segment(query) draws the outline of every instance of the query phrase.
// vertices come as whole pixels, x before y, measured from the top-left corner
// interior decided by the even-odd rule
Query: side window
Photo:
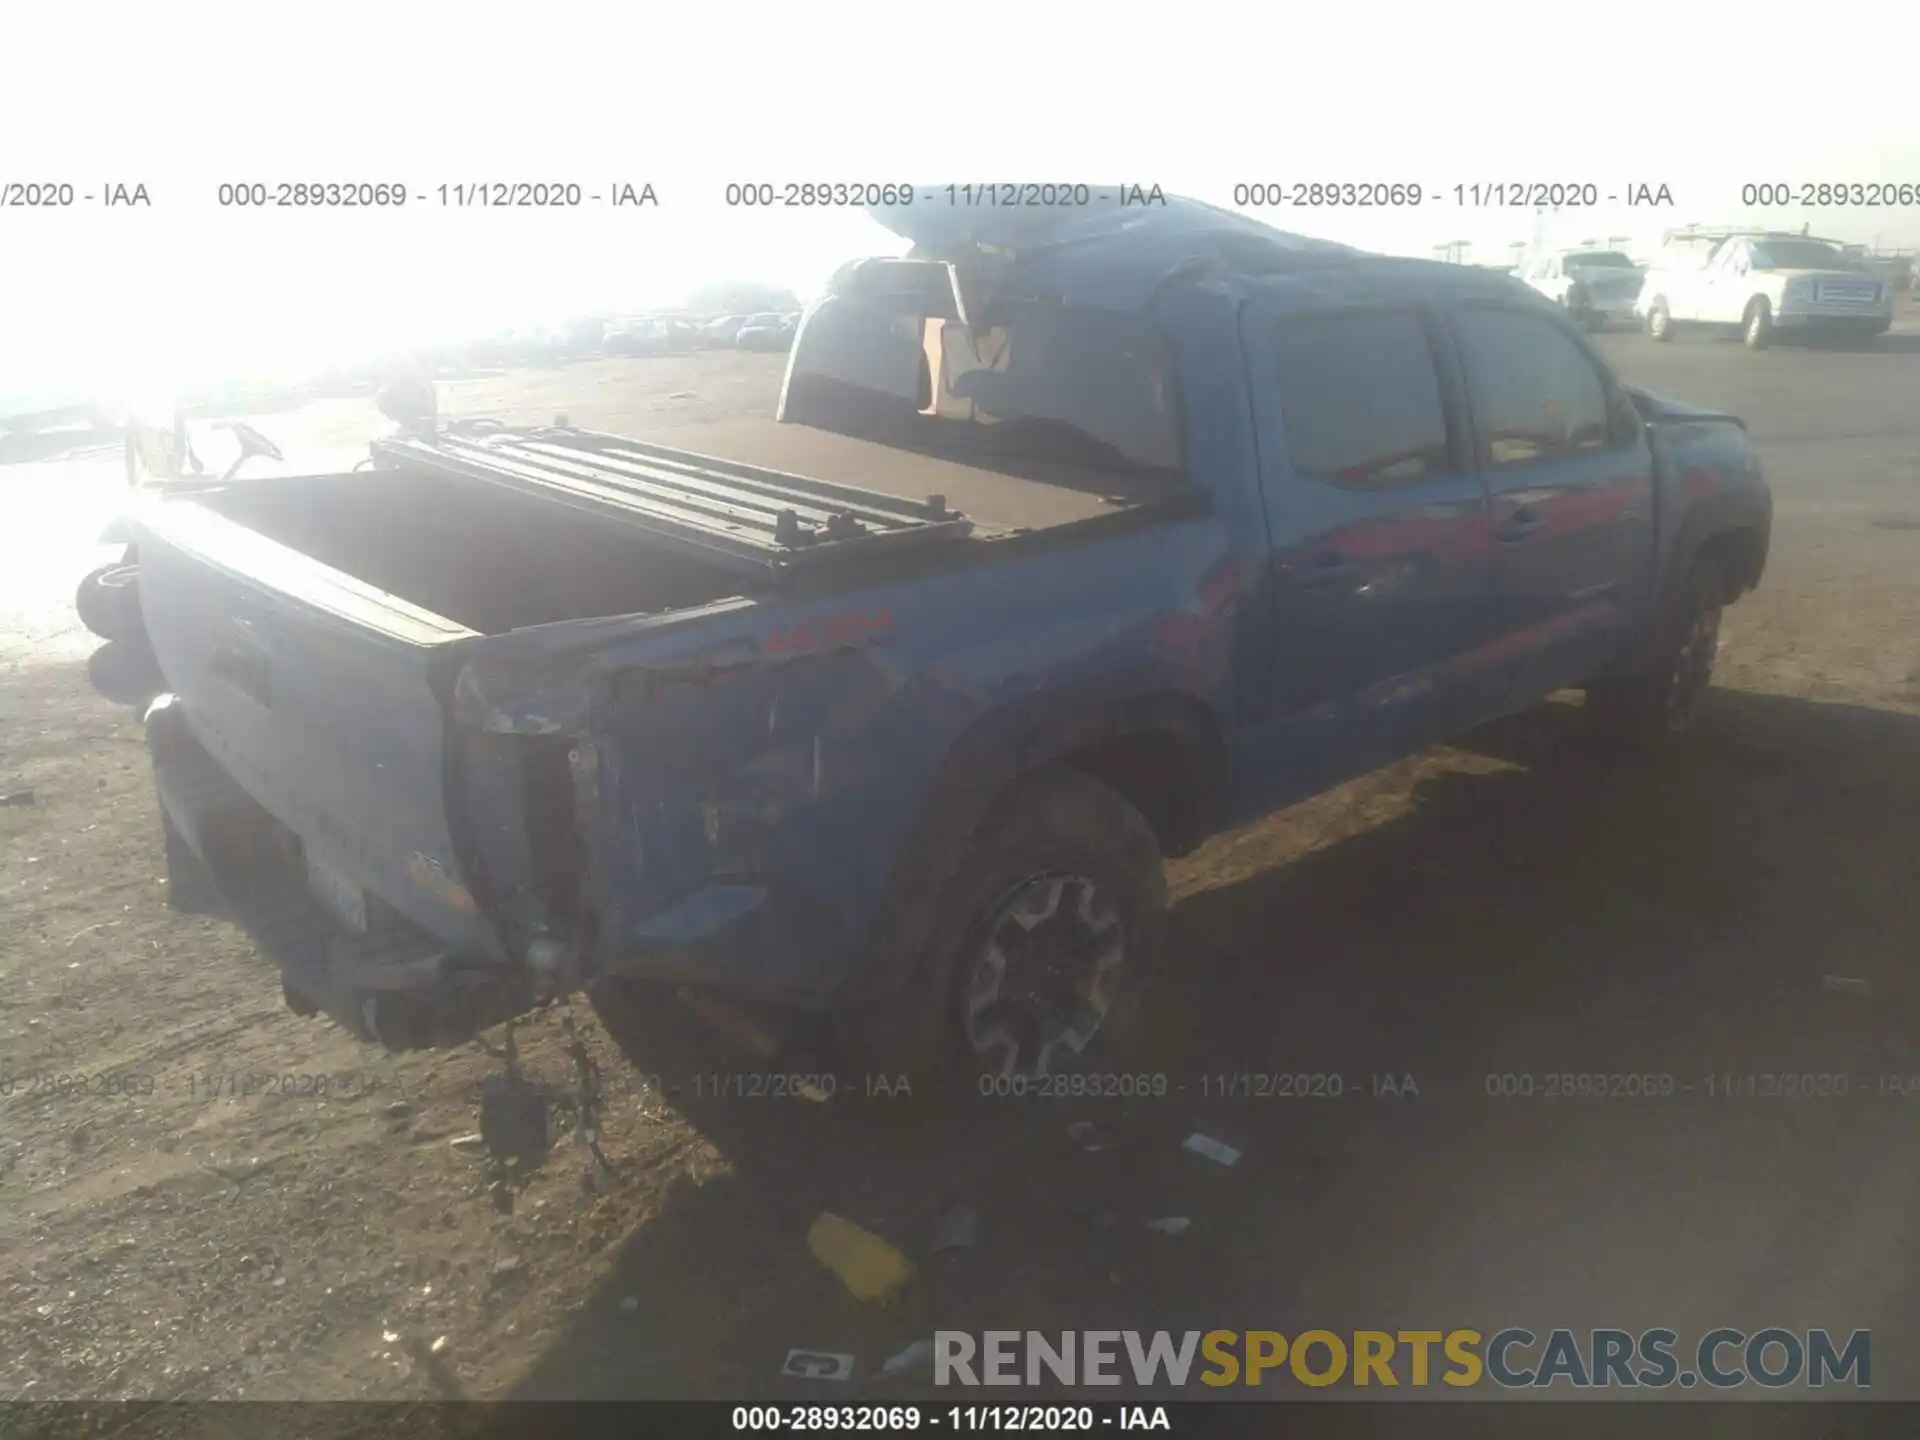
[[[1547,319],[1522,312],[1490,308],[1462,310],[1455,319],[1474,409],[1481,435],[1482,462],[1494,468],[1554,460],[1607,449],[1611,442],[1606,394],[1599,371],[1572,338]]]
[[[1451,471],[1446,410],[1425,326],[1411,311],[1322,315],[1280,322],[1272,333],[1282,418],[1292,467],[1298,474],[1342,487],[1378,489],[1417,483]]]

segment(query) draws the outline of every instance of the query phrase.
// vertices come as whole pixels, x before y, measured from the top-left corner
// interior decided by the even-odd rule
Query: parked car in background
[[[608,328],[602,342],[602,353],[607,355],[630,356],[655,355],[665,353],[670,347],[672,333],[667,322],[648,317],[620,321]]]
[[[733,345],[738,332],[746,322],[748,317],[743,315],[731,315],[707,322],[700,329],[700,335],[705,344],[710,346],[729,347]]]
[[[1645,278],[1636,309],[1654,340],[1668,341],[1680,326],[1701,325],[1736,328],[1749,349],[1762,349],[1781,332],[1826,337],[1845,343],[1867,344],[1890,328],[1893,316],[1893,286],[1860,259],[1848,256],[1839,243],[1802,235],[1760,231],[1723,232],[1709,243],[1702,263],[1692,263],[1699,236],[1666,253]]]
[[[1521,278],[1532,288],[1568,311],[1578,322],[1595,331],[1611,323],[1635,323],[1634,303],[1641,287],[1642,271],[1621,251],[1598,249],[1571,249],[1542,254],[1521,269]]]
[[[735,334],[735,346],[740,349],[769,351],[785,351],[791,347],[796,331],[796,324],[781,314],[768,313],[748,317]]]

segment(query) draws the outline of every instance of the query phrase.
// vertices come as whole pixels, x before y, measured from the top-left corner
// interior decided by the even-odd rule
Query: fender
[[[96,543],[130,545],[134,542],[134,528],[129,517],[122,514],[117,516],[103,528]]]
[[[1742,487],[1701,496],[1688,503],[1677,527],[1661,543],[1652,604],[1645,623],[1631,644],[1606,667],[1609,674],[1629,670],[1646,659],[1658,635],[1659,622],[1702,551],[1719,538],[1741,532],[1755,534],[1757,548],[1751,575],[1736,580],[1740,588],[1726,598],[1728,602],[1756,586],[1763,571],[1770,543],[1772,500],[1767,489]],[[1662,497],[1662,504],[1674,503],[1670,492]]]
[[[1762,489],[1732,489],[1697,499],[1689,507],[1678,528],[1662,569],[1659,590],[1660,611],[1688,574],[1702,550],[1718,538],[1739,531],[1758,532],[1759,556],[1753,575],[1741,581],[1739,590],[1729,600],[1755,587],[1763,570],[1770,541],[1772,510],[1770,494]]]
[[[953,745],[925,793],[916,820],[896,862],[887,894],[850,978],[848,1000],[866,1000],[908,983],[928,951],[938,898],[966,844],[1023,776],[1100,744],[1130,737],[1166,736],[1176,744],[1193,801],[1192,818],[1168,849],[1182,854],[1221,826],[1227,813],[1228,771],[1225,745],[1212,710],[1196,698],[1176,691],[1122,692],[1103,690],[1040,695],[980,717]]]

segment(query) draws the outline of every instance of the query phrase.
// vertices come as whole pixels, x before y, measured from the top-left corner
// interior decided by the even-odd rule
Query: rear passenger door
[[[1618,651],[1650,604],[1653,560],[1653,456],[1634,407],[1581,335],[1559,316],[1532,306],[1492,302],[1460,305],[1449,314],[1470,401],[1474,457],[1492,504],[1493,570],[1503,644],[1498,653],[1510,706],[1524,705],[1557,689],[1580,684]]]
[[[1459,692],[1460,661],[1495,635],[1486,494],[1471,462],[1459,380],[1447,360],[1436,315],[1411,305],[1289,314],[1250,304],[1242,313],[1270,543],[1263,673],[1255,681],[1261,718],[1255,765],[1264,779],[1250,786],[1272,804],[1371,768],[1472,720],[1479,701]]]

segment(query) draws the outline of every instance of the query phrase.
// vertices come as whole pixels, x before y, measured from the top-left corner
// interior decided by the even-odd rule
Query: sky
[[[1279,227],[1408,255],[1461,239],[1491,260],[1536,231],[1564,243],[1693,223],[1772,223],[1885,246],[1920,247],[1920,205],[1872,209],[1743,208],[1743,184],[1836,181],[1920,182],[1920,116],[1898,74],[1875,61],[1913,41],[1912,9],[1853,5],[1830,23],[1868,42],[1798,67],[1792,26],[1728,23],[1726,8],[1614,3],[1604,9],[1498,4],[1446,8],[1336,7],[1317,13],[1194,0],[1147,22],[1116,6],[971,3],[958,9],[869,4],[642,6],[550,0],[533,7],[355,0],[277,7],[177,0],[163,6],[13,0],[0,109],[0,181],[68,181],[81,193],[144,184],[149,207],[0,208],[0,397],[78,390],[122,394],[223,374],[289,377],[404,347],[589,312],[671,305],[704,281],[750,278],[809,292],[852,255],[897,252],[900,245],[860,212],[728,208],[728,182],[1021,180],[1145,184],[1231,206],[1237,183],[1412,181],[1447,199],[1401,210],[1263,210]],[[522,180],[653,187],[658,206],[510,211],[437,205],[440,184]],[[218,203],[222,182],[397,181],[428,201],[375,210],[240,210]],[[1451,188],[1517,181],[1592,183],[1603,196],[1666,186],[1670,208],[1608,206],[1536,219],[1531,210],[1456,204]]]

